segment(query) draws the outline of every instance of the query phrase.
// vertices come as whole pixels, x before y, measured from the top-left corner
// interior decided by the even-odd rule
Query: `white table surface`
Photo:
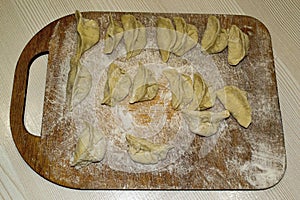
[[[282,1],[270,0],[260,0],[246,1],[236,0],[228,1],[212,0],[208,1],[196,0],[155,0],[151,1],[141,0],[103,0],[87,1],[53,0],[49,1],[33,0],[0,0],[0,83],[0,199],[162,199],[273,199],[300,199],[300,127],[300,40],[300,0],[286,0]],[[151,12],[173,12],[223,14],[238,14],[247,15],[257,18],[265,24],[271,34],[279,95],[284,130],[284,134],[287,157],[287,170],[282,180],[276,185],[270,189],[258,191],[130,191],[116,190],[84,191],[68,189],[49,182],[38,175],[23,161],[14,144],[10,129],[9,112],[15,67],[20,54],[27,42],[42,28],[54,20],[74,12],[76,9],[83,11],[128,11]],[[47,57],[42,57],[33,63],[29,82],[28,100],[26,108],[25,124],[31,133],[40,134],[42,107]]]

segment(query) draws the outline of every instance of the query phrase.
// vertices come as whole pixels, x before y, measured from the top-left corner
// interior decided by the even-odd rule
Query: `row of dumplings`
[[[229,111],[243,127],[247,128],[251,121],[251,109],[247,99],[247,96],[246,92],[234,86],[226,86],[222,89],[216,92],[212,90],[198,72],[193,73],[193,78],[186,74],[179,73],[176,69],[167,68],[161,73],[168,79],[170,92],[171,91],[172,96],[171,103],[173,110],[182,111],[186,117],[187,121],[193,123],[191,119],[199,115],[197,123],[201,125],[200,119],[207,115],[212,116],[206,121],[215,121],[213,119],[220,121],[218,116],[229,117]],[[127,73],[113,62],[107,72],[107,78],[104,90],[104,97],[102,101],[102,104],[113,106],[124,99],[131,92],[129,103],[133,103],[151,100],[154,99],[158,92],[159,86],[152,71],[148,69],[140,62],[137,72],[132,81]],[[208,109],[214,106],[216,95],[228,111],[221,113],[221,115],[208,112],[202,116],[203,111]],[[200,135],[209,136],[217,131],[206,133],[199,131],[191,131]]]
[[[172,22],[170,19],[162,17],[158,17],[157,22],[157,43],[163,62],[167,62],[169,58],[170,52],[176,54],[177,56],[181,56],[192,48],[197,44],[198,40],[198,30],[194,25],[188,24],[185,21],[182,17],[175,17],[173,18],[175,26],[175,29]],[[108,54],[112,53],[119,43],[123,37],[127,54],[126,58],[128,59],[139,54],[146,45],[147,41],[146,36],[146,31],[145,26],[132,15],[126,14],[121,16],[122,25],[115,21],[110,15],[110,23],[106,31],[105,40],[104,53]]]
[[[198,30],[196,26],[188,23],[181,17],[173,17],[173,19],[162,17],[158,17],[156,25],[156,35],[157,43],[161,56],[163,62],[167,62],[171,53],[175,54],[177,56],[181,56],[183,55],[197,45],[199,38]],[[203,52],[210,53],[218,53],[224,50],[228,45],[228,63],[231,65],[236,65],[247,55],[249,48],[249,40],[248,35],[242,32],[236,25],[232,25],[229,30],[221,28],[220,21],[214,16],[209,16],[206,27],[201,42],[201,48]],[[112,53],[119,43],[124,35],[124,40],[127,53],[127,58],[129,58],[139,54],[146,45],[146,31],[145,26],[132,15],[127,14],[121,16],[121,20],[123,27],[110,16],[110,22],[105,37],[105,42],[104,53],[108,54]]]

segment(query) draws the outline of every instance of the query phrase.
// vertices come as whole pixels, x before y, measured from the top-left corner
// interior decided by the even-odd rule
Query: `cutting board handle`
[[[26,98],[26,94],[28,83],[28,79],[30,67],[35,59],[42,55],[48,54],[49,42],[55,26],[56,20],[48,25],[36,34],[28,43],[23,50],[20,56],[15,70],[13,87],[11,103],[10,110],[10,124],[13,138],[16,145],[21,155],[28,164],[33,168],[37,168],[39,164],[39,160],[41,155],[41,138],[33,135],[29,133],[24,124],[24,115]]]

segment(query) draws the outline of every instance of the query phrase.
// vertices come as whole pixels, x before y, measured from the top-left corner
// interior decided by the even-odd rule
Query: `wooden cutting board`
[[[16,67],[10,112],[11,128],[14,141],[22,157],[34,171],[51,182],[67,187],[81,189],[263,189],[268,188],[278,183],[283,176],[286,166],[286,160],[283,131],[280,111],[270,34],[264,25],[256,19],[246,16],[224,15],[216,15],[220,20],[222,28],[229,28],[233,23],[249,34],[250,42],[250,47],[248,55],[237,67],[227,65],[227,49],[216,55],[205,55],[200,52],[196,55],[187,53],[185,58],[171,57],[168,65],[193,65],[200,71],[210,84],[223,85],[234,85],[246,91],[253,111],[252,118],[252,123],[247,129],[243,128],[231,117],[225,121],[217,134],[211,137],[192,136],[187,130],[187,137],[182,137],[181,143],[189,145],[179,151],[173,153],[176,158],[162,166],[157,167],[129,166],[122,160],[122,156],[117,159],[106,158],[100,163],[94,163],[79,169],[74,168],[70,164],[78,136],[76,120],[66,112],[65,95],[66,79],[69,69],[69,60],[75,50],[76,38],[76,21],[74,15],[70,15],[52,22],[35,35],[26,46],[21,54]],[[41,138],[31,135],[24,126],[24,111],[27,83],[30,66],[34,59],[43,54],[48,54],[48,64]],[[185,14],[131,13],[147,27],[155,27],[155,23],[158,16],[170,17],[179,16],[183,17],[188,23],[193,24],[198,28],[200,40],[204,32],[208,16],[204,14]],[[108,23],[110,13],[117,22],[124,13],[86,12],[83,17],[96,20],[100,23],[100,41],[103,40]],[[152,47],[144,50],[141,55],[129,61],[120,60],[134,65],[141,59],[146,64],[161,65],[160,59],[155,59],[158,54],[158,50]],[[101,57],[101,42],[84,55],[85,63],[93,63],[93,67],[97,70],[98,63],[104,65],[106,57]],[[101,126],[106,126],[106,119],[99,116],[94,120]],[[144,125],[155,119],[144,118],[146,113],[139,113]],[[95,103],[91,108],[99,108],[101,104]],[[211,75],[218,77],[211,81]],[[174,144],[180,145],[180,141]],[[119,46],[125,45],[121,42]]]

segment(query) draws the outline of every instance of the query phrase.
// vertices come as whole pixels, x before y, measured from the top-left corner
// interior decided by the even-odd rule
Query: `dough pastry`
[[[212,88],[213,87],[207,86],[205,83],[205,93],[201,102],[199,106],[199,110],[205,110],[209,108],[213,107],[213,106],[215,102],[216,95]]]
[[[217,113],[212,112],[208,111],[196,111],[184,110],[182,113],[188,125],[190,131],[196,134],[203,136],[210,136],[214,134],[218,131],[219,123],[230,116],[230,114],[227,110]]]
[[[194,73],[193,76],[193,99],[191,103],[189,104],[188,109],[191,110],[204,110],[213,107],[213,106],[215,102],[215,94],[212,90],[210,86],[209,88],[206,83],[199,73]]]
[[[173,25],[171,20],[169,18],[159,17],[158,16],[157,25],[157,43],[162,59],[163,62],[167,62],[169,58],[171,49],[172,49],[175,44],[176,40],[176,33]]]
[[[131,97],[129,102],[132,103],[144,101],[151,100],[157,95],[158,89],[158,85],[153,73],[153,72],[148,69],[146,69],[144,65],[141,63],[139,63],[139,67],[137,73],[134,78],[133,81],[133,85]]]
[[[128,141],[129,147],[128,152],[131,159],[136,162],[143,164],[155,164],[162,160],[166,159],[167,154],[169,150],[173,148],[173,146],[162,144],[155,144],[145,139],[136,137],[130,134],[127,134],[126,137],[127,143]]]
[[[163,62],[167,62],[169,58],[171,52],[178,56],[182,56],[196,45],[198,41],[198,30],[195,25],[187,24],[182,17],[175,17],[173,18],[175,29],[172,22],[169,18],[158,17],[157,24],[157,41],[160,52]]]
[[[173,48],[172,47],[172,52],[176,52],[180,50],[185,42],[186,40],[187,35],[186,33],[187,25],[185,21],[182,17],[174,17],[173,19],[175,27],[176,33],[176,41]]]
[[[218,98],[224,106],[233,116],[238,122],[240,125],[246,128],[250,125],[251,121],[251,115],[252,111],[250,107],[250,105],[247,99],[247,93],[244,91],[234,86],[225,86],[224,88],[218,91],[217,92],[217,96]]]
[[[80,65],[79,61],[82,54],[93,46],[99,41],[99,37],[100,31],[98,23],[96,21],[83,18],[80,12],[76,10],[75,15],[77,22],[77,32],[78,34],[76,54],[71,58],[70,63],[70,70],[68,74],[68,78],[66,92],[67,105],[69,110],[72,112],[73,106],[77,105],[86,98],[90,90],[91,86],[92,79],[90,74],[85,67]]]
[[[87,122],[85,122],[85,127],[77,142],[75,151],[73,161],[70,165],[79,167],[88,165],[88,164],[96,162],[100,162],[104,157],[106,152],[106,140],[103,134],[97,130],[90,124]]]
[[[127,53],[127,59],[128,59],[137,55],[140,54],[143,49],[146,45],[147,41],[146,34],[146,30],[145,26],[132,15],[128,14],[124,15],[122,15],[121,20],[123,25],[124,31],[124,38],[125,46]]]
[[[174,54],[178,56],[182,56],[183,55],[194,47],[195,47],[198,42],[198,30],[196,26],[190,24],[186,24],[186,28],[184,44],[183,42],[182,47],[175,51],[174,50]]]
[[[200,105],[207,90],[207,87],[203,79],[199,73],[194,73],[193,76],[193,98],[192,102],[188,105],[189,110],[196,110],[200,109]]]
[[[123,36],[124,31],[120,24],[118,22],[114,21],[111,15],[110,16],[110,23],[107,29],[106,35],[105,36],[104,53],[107,54],[108,54],[112,53],[115,48],[116,48]]]
[[[205,52],[214,45],[219,33],[221,29],[220,27],[220,23],[218,19],[214,16],[209,16],[205,31],[204,32],[201,42],[201,47],[202,51],[206,51]]]
[[[119,102],[123,100],[128,94],[132,83],[130,78],[128,74],[118,66],[113,63],[109,66],[107,74],[107,79],[104,90],[104,97],[102,101],[102,104],[108,105],[110,106],[114,106]]]
[[[218,34],[214,44],[215,45],[211,46],[208,50],[207,48],[207,52],[212,54],[213,53],[218,53],[222,51],[227,47],[228,43],[228,34],[226,30],[225,29],[221,29],[220,33]]]
[[[172,105],[173,109],[179,110],[185,107],[192,101],[193,97],[193,85],[192,80],[189,76],[182,74],[178,73],[175,69],[168,69],[163,71],[163,73],[167,78],[169,82],[170,89],[172,93]]]
[[[78,60],[80,58],[82,54],[93,46],[99,41],[100,35],[100,30],[98,22],[94,20],[88,19],[83,18],[80,12],[76,10],[75,14],[77,22],[77,23],[78,43],[76,56],[77,56]]]
[[[248,35],[242,32],[236,25],[232,25],[229,32],[228,45],[228,63],[231,65],[236,65],[247,55],[249,47],[249,40]]]
[[[77,69],[78,70],[75,77],[75,81],[74,79],[71,95],[71,99],[69,107],[72,108],[73,108],[81,103],[88,95],[92,86],[92,77],[88,69],[80,64],[78,64]],[[73,70],[75,68],[74,66]]]
[[[201,41],[201,45],[202,51],[209,53],[218,53],[222,51],[227,47],[228,41],[228,35],[226,30],[225,29],[221,29],[219,19],[214,16],[209,16],[205,32],[204,33]]]

